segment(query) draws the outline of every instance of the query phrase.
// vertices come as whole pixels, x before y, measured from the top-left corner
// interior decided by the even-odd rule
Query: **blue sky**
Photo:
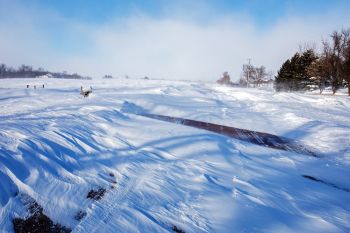
[[[344,27],[350,27],[350,17],[347,11],[350,7],[350,1],[344,0],[333,1],[319,0],[268,0],[232,1],[218,0],[214,1],[202,0],[173,1],[167,0],[144,1],[138,0],[104,0],[100,1],[84,0],[27,0],[0,0],[0,62],[16,66],[24,63],[56,70],[66,70],[96,76],[100,76],[106,73],[114,75],[147,76],[176,79],[200,79],[209,80],[214,79],[224,71],[229,71],[235,78],[239,78],[241,65],[250,57],[255,65],[264,65],[275,72],[284,60],[293,54],[301,43],[313,43],[317,44],[334,30],[338,30]]]
[[[196,8],[201,9],[201,5],[205,5],[209,6],[211,10],[211,14],[220,14],[243,13],[250,15],[257,24],[261,24],[267,26],[287,14],[291,14],[301,16],[311,14],[320,14],[331,9],[343,10],[344,12],[350,8],[350,2],[347,0],[211,0],[213,1],[201,0],[174,1],[166,0],[104,0],[100,1],[84,0],[61,0],[57,1],[51,0],[45,1],[35,1],[31,2],[25,1],[22,2],[30,5],[34,2],[38,6],[56,11],[66,17],[78,20],[86,21],[92,23],[103,23],[117,17],[124,17],[137,12],[141,12],[156,17],[166,17],[170,7],[178,6],[184,8],[193,7],[187,11],[196,11]]]

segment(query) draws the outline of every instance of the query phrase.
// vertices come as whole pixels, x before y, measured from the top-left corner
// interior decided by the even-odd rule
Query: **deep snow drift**
[[[37,79],[0,80],[0,232],[13,232],[13,219],[30,217],[25,198],[33,198],[42,208],[44,213],[54,222],[69,228],[74,232],[171,232],[175,231],[196,232],[350,232],[350,97],[340,96],[287,93],[276,93],[266,90],[231,88],[211,84],[167,81],[122,79],[93,81]],[[204,130],[149,118],[122,110],[126,103],[140,106],[149,113],[202,121],[272,134],[295,140],[310,148],[315,148],[320,158],[298,153],[261,146]],[[79,95],[81,85],[87,88],[92,85],[94,91],[87,99]],[[45,89],[26,89],[25,84],[45,84]]]

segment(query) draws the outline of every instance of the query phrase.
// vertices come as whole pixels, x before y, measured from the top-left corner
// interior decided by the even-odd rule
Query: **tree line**
[[[256,66],[252,65],[249,63],[250,64],[245,64],[242,66],[242,70],[241,77],[238,83],[232,82],[228,73],[229,72],[224,72],[222,76],[218,81],[217,79],[217,83],[225,85],[233,86],[248,87],[259,87],[264,84],[268,84],[273,82],[273,78],[272,80],[273,75],[272,71],[267,71],[266,67],[264,66]]]
[[[0,64],[0,78],[36,78],[41,76],[45,76],[45,75],[51,78],[73,79],[90,79],[92,78],[86,76],[82,76],[76,73],[70,74],[66,72],[51,72],[46,70],[42,68],[35,69],[31,66],[23,64],[16,69],[17,68],[10,67],[4,64]]]
[[[329,40],[322,40],[322,50],[318,53],[312,48],[308,48],[294,54],[292,58],[286,60],[282,65],[275,78],[274,88],[278,91],[300,91],[313,89],[314,87],[318,88],[321,94],[326,87],[330,87],[334,95],[340,88],[348,87],[348,94],[350,97],[350,28],[339,31],[335,31],[331,34]]]

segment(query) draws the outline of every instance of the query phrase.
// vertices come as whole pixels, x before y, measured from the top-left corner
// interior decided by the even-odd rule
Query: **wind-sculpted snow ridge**
[[[350,197],[349,193],[350,149],[350,98],[339,96],[316,96],[311,94],[277,93],[262,90],[220,87],[207,84],[153,80],[116,79],[111,81],[46,80],[45,89],[26,89],[24,85],[34,80],[26,80],[24,84],[14,80],[0,80],[0,232],[14,232],[14,223],[29,223],[37,217],[56,230],[65,229],[74,232],[236,232],[350,232]],[[253,142],[248,138],[257,136],[245,130],[243,135],[230,136],[233,132],[219,125],[265,133],[269,135],[279,135],[308,148],[315,148],[316,154],[323,157],[305,156],[307,152],[297,149],[276,149],[271,146],[260,146],[260,137]],[[79,95],[81,86],[92,86],[94,91],[87,99]],[[155,117],[171,115],[170,122],[141,116],[151,112]]]
[[[297,142],[287,138],[274,135],[266,133],[254,131],[221,125],[200,121],[176,117],[154,114],[149,113],[141,107],[129,102],[125,102],[123,105],[122,111],[131,113],[150,118],[184,125],[206,130],[217,133],[240,140],[246,141],[255,144],[272,148],[276,149],[292,151],[298,153],[304,154],[316,157],[320,157],[315,152],[309,149]]]
[[[246,141],[255,144],[268,147],[275,149],[286,150],[308,155],[316,157],[319,157],[315,152],[296,142],[290,139],[266,133],[254,131],[221,125],[205,122],[175,117],[166,116],[162,115],[150,114],[141,114],[144,116],[151,118],[180,124],[206,130],[217,133],[240,140]]]

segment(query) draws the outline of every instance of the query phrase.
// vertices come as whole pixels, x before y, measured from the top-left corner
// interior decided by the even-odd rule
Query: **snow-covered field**
[[[23,203],[23,196],[28,195],[44,208],[44,213],[54,221],[78,232],[173,232],[175,228],[188,232],[350,232],[350,98],[346,96],[288,93],[275,93],[270,90],[245,89],[224,87],[213,84],[152,80],[117,79],[113,80],[93,80],[15,79],[11,80],[0,80],[0,232],[13,232],[12,218],[16,217],[25,218],[30,215]],[[320,158],[256,145],[203,130],[147,118],[123,111],[126,102],[139,106],[151,113],[185,118],[269,133],[297,140],[305,145],[315,149]],[[99,188],[107,189],[101,200],[87,199],[88,191]],[[78,94],[82,85],[87,88],[92,85],[94,91],[87,99]],[[37,89],[26,89],[25,84],[38,85]],[[83,213],[81,221],[75,218],[78,212]],[[45,82],[45,89],[39,88]]]

